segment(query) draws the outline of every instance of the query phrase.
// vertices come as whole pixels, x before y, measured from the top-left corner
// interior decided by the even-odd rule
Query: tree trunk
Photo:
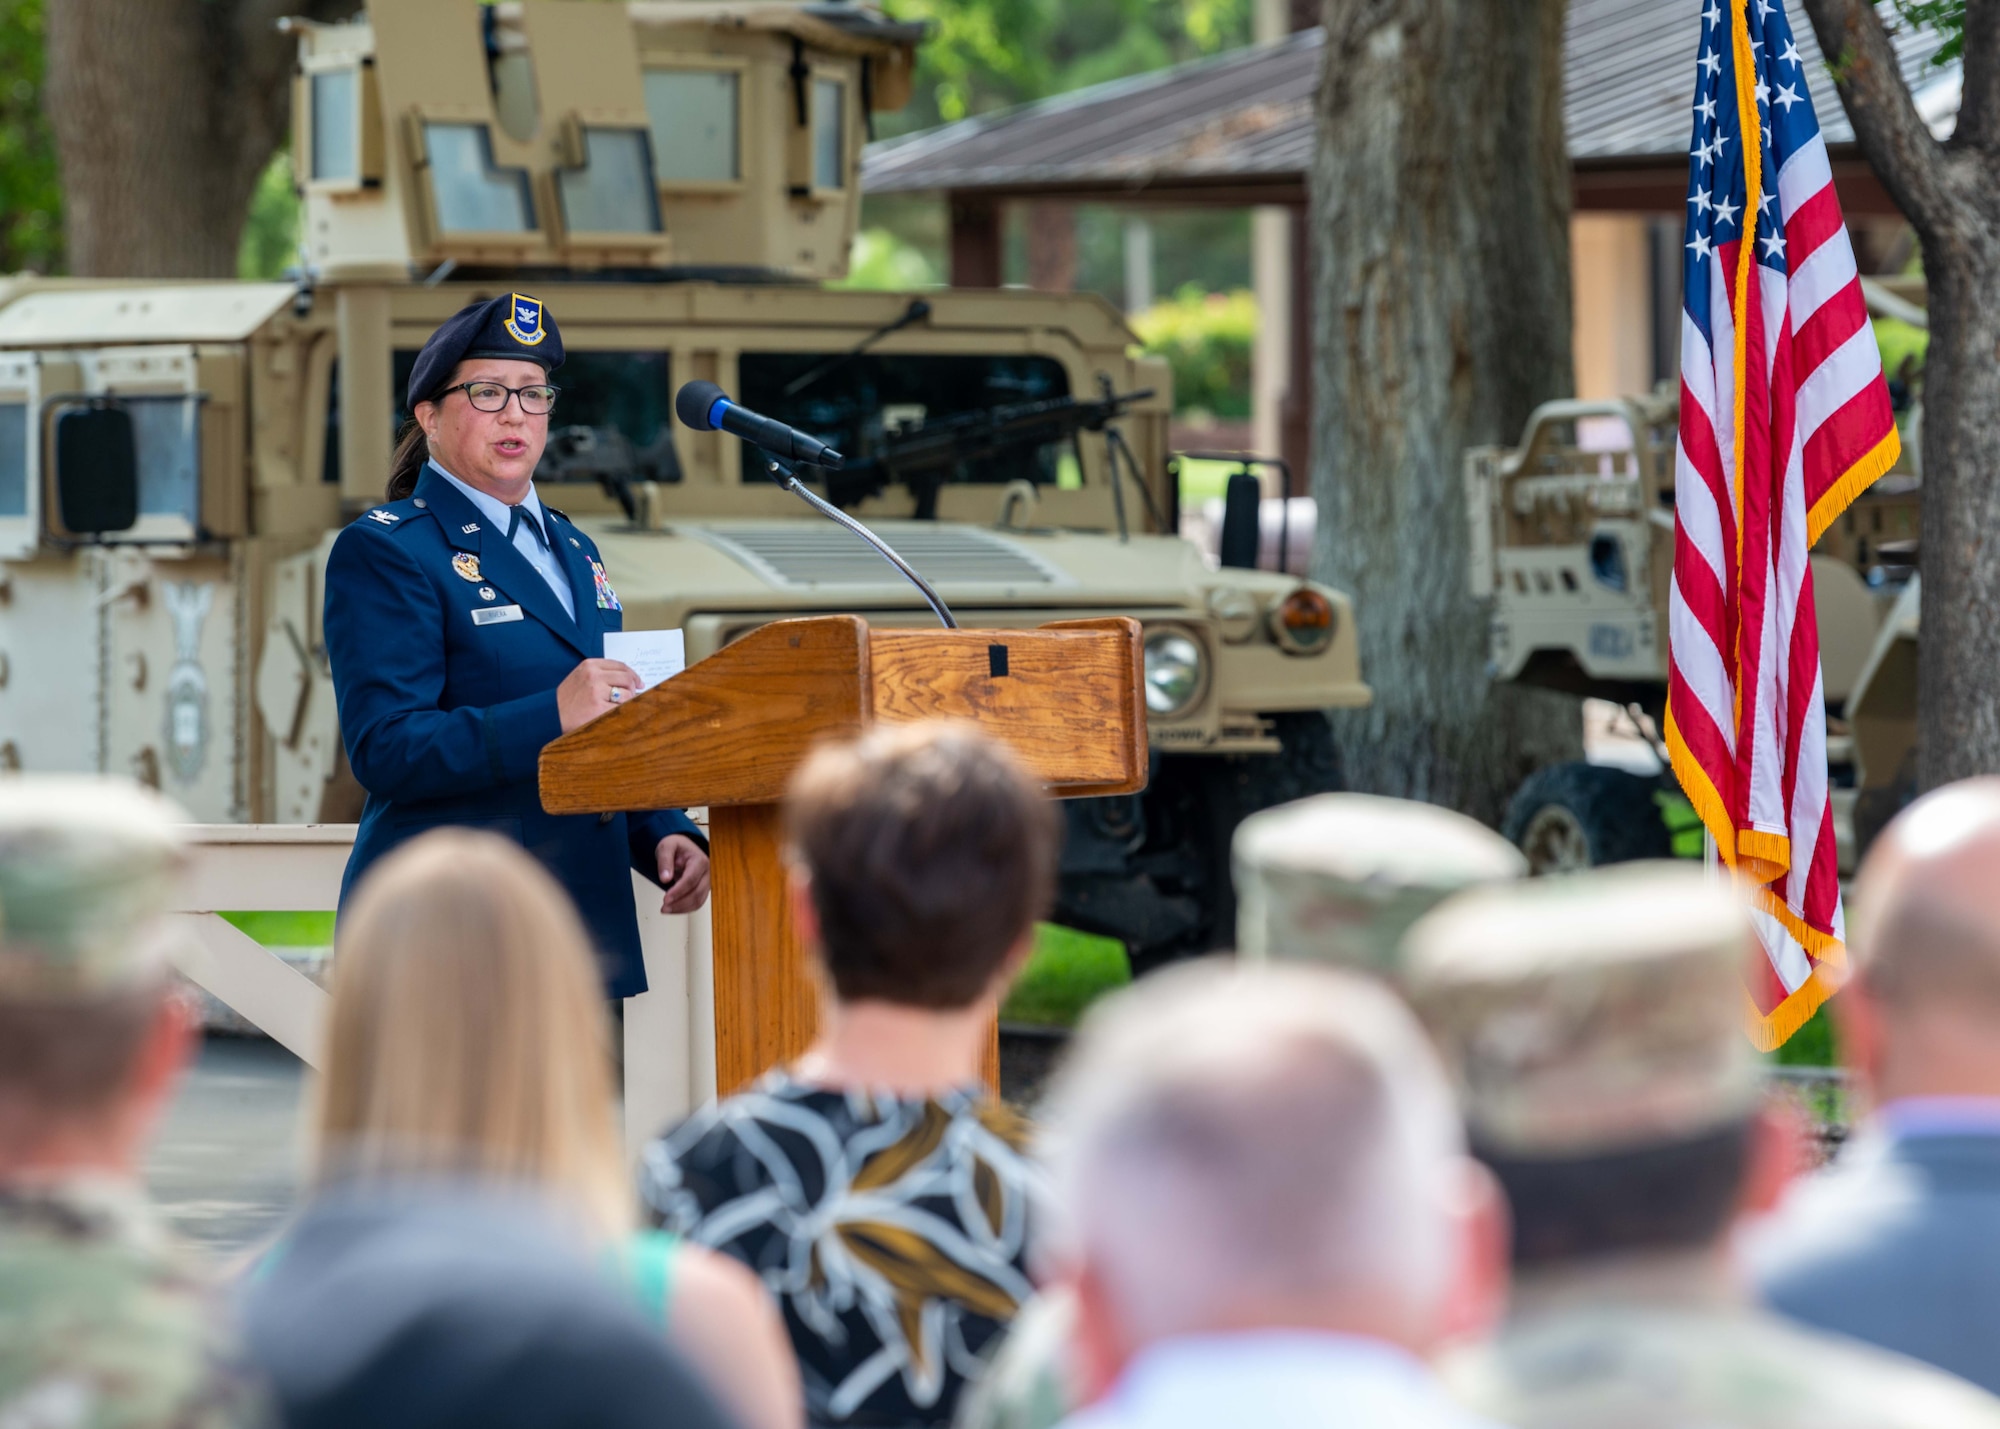
[[[1563,0],[1325,0],[1326,43],[1312,188],[1316,274],[1314,491],[1320,505],[1315,574],[1355,595],[1363,674],[1375,692],[1373,707],[1336,718],[1344,768],[1356,788],[1435,801],[1497,824],[1514,787],[1535,766],[1581,754],[1580,716],[1574,698],[1497,683],[1488,678],[1487,603],[1468,594],[1468,525],[1461,484],[1462,453],[1473,444],[1516,441],[1534,405],[1571,392],[1570,181],[1562,124]]]
[[[1828,56],[1857,138],[1877,174],[1919,235],[1928,287],[1929,341],[1923,386],[1922,598],[1918,688],[1919,784],[1927,788],[1969,776],[2000,771],[2000,7],[1975,3],[1966,8],[1962,103],[1953,138],[1940,145],[1920,119],[1899,74],[1890,40],[1875,9],[1859,0],[1805,0],[1823,54]]]
[[[46,105],[62,170],[69,268],[78,275],[153,277],[233,277],[239,240],[254,185],[287,133],[295,40],[275,27],[287,13],[327,19],[357,8],[352,0],[47,0]]]

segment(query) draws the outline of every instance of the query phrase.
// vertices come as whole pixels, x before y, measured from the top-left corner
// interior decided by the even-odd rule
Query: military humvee
[[[1633,725],[1656,743],[1665,706],[1667,603],[1674,548],[1673,482],[1678,411],[1676,396],[1664,387],[1654,394],[1611,402],[1557,401],[1536,409],[1518,446],[1473,448],[1464,459],[1464,491],[1472,536],[1471,591],[1490,603],[1490,665],[1497,676],[1609,701],[1630,711]],[[1859,851],[1913,790],[1916,606],[1915,558],[1920,492],[1913,438],[1896,470],[1884,476],[1824,533],[1810,557],[1818,612],[1835,825],[1842,871],[1851,873]],[[1700,829],[1670,774],[1647,775],[1608,765],[1575,762],[1544,767],[1526,781],[1511,803],[1503,831],[1522,848],[1535,872],[1701,852]],[[1870,285],[1871,306],[1888,304],[1900,318],[1921,312]]]
[[[0,767],[127,772],[165,790],[205,821],[304,822],[355,818],[361,797],[344,763],[320,629],[321,573],[333,532],[381,497],[409,364],[429,331],[468,301],[518,289],[547,301],[569,349],[539,490],[599,542],[631,627],[682,627],[693,661],[773,618],[847,610],[889,626],[929,621],[918,595],[868,549],[767,480],[741,442],[671,422],[673,389],[697,377],[846,451],[850,470],[820,489],[893,542],[972,625],[1002,627],[1114,612],[1143,620],[1154,775],[1145,795],[1070,803],[1059,918],[1124,938],[1141,961],[1205,945],[1231,928],[1227,840],[1242,814],[1335,778],[1324,708],[1365,702],[1348,598],[1292,576],[1211,567],[1173,532],[1175,497],[1165,478],[1169,375],[1100,298],[1010,291],[839,292],[858,215],[857,159],[873,115],[905,101],[920,30],[848,4],[380,0],[350,24],[299,24],[294,160],[303,194],[304,261],[293,283],[15,280],[0,286]]]

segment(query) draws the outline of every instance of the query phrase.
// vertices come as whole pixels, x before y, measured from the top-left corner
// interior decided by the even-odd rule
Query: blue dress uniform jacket
[[[506,835],[535,855],[570,893],[597,946],[611,997],[634,996],[647,988],[628,867],[657,882],[656,846],[676,832],[706,843],[681,811],[556,817],[542,810],[537,781],[538,755],[561,732],[555,688],[582,659],[603,656],[603,634],[622,628],[622,611],[600,597],[594,543],[564,517],[544,506],[553,546],[569,578],[577,619],[571,620],[547,582],[479,510],[434,469],[426,466],[411,498],[370,509],[337,537],[326,570],[324,627],[343,740],[351,767],[368,798],[343,881],[342,903],[371,864],[399,844],[440,825],[482,828]]]

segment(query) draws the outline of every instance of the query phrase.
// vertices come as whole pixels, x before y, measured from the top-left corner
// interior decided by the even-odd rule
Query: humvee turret
[[[1663,391],[1613,402],[1558,401],[1536,409],[1518,446],[1474,448],[1465,455],[1464,488],[1472,539],[1471,591],[1489,606],[1490,667],[1498,677],[1610,701],[1656,744],[1665,707],[1668,584],[1673,565],[1676,397]],[[1915,689],[1915,558],[1920,491],[1912,442],[1898,468],[1880,479],[1825,532],[1811,554],[1826,706],[1834,823],[1842,872],[1851,872],[1861,846],[1911,794]],[[1549,766],[1530,776],[1512,801],[1503,831],[1521,846],[1535,872],[1701,852],[1700,828],[1669,773],[1650,775],[1612,765],[1575,762]],[[1870,303],[1895,302],[1898,317],[1914,311],[1870,285]]]
[[[380,0],[350,24],[299,24],[294,163],[303,196],[303,262],[294,282],[171,283],[21,279],[0,286],[0,767],[126,772],[165,789],[202,820],[298,822],[355,818],[361,796],[344,764],[320,630],[321,570],[334,531],[381,497],[410,361],[427,334],[468,301],[520,289],[548,302],[569,348],[539,490],[599,542],[631,627],[682,627],[693,661],[773,618],[848,610],[889,626],[929,620],[919,596],[866,548],[766,480],[739,441],[671,422],[673,389],[698,377],[848,453],[849,479],[817,487],[895,543],[970,625],[1025,626],[1060,617],[1127,614],[1144,621],[1154,773],[1145,795],[1070,803],[1059,918],[1124,938],[1142,960],[1207,945],[1229,932],[1228,836],[1244,812],[1335,778],[1324,708],[1365,702],[1348,598],[1292,575],[1212,568],[1178,537],[1166,469],[1170,376],[1096,296],[949,290],[910,295],[836,290],[858,220],[857,161],[873,114],[904,102],[920,32],[855,4]]]

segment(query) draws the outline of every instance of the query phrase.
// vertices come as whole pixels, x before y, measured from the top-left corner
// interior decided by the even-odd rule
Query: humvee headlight
[[[1147,709],[1152,715],[1177,715],[1193,704],[1201,691],[1203,672],[1203,656],[1199,644],[1187,634],[1176,630],[1158,630],[1146,636],[1143,649],[1143,668]]]
[[[1320,591],[1302,585],[1284,597],[1271,611],[1269,624],[1273,639],[1286,653],[1297,655],[1313,655],[1323,652],[1332,642],[1336,627],[1336,615],[1332,602]]]

